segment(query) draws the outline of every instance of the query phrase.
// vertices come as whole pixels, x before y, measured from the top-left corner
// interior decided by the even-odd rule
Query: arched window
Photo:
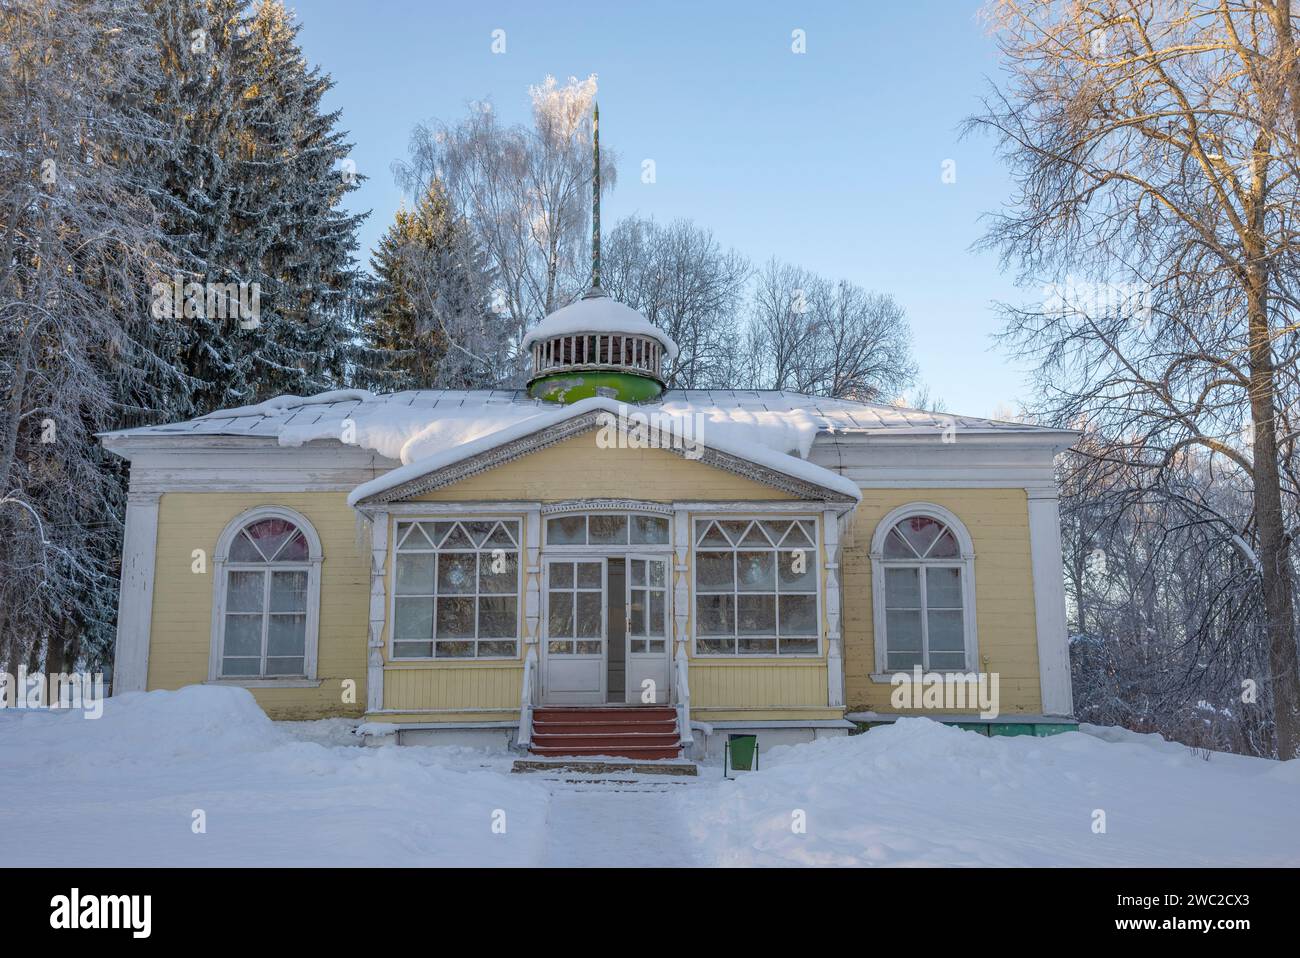
[[[281,507],[263,507],[240,516],[222,533],[214,560],[215,596],[210,680],[309,680],[315,678],[321,553],[320,541],[305,516]]]
[[[931,503],[914,503],[891,512],[878,526],[871,545],[876,673],[910,672],[919,665],[925,671],[978,671],[974,599],[974,554],[969,534],[956,515]]]

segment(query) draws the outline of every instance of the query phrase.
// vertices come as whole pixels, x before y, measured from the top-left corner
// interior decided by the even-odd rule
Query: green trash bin
[[[737,770],[744,771],[756,770],[758,766],[758,740],[756,735],[748,734],[729,734],[725,744],[724,765],[724,777],[728,777],[728,772]]]

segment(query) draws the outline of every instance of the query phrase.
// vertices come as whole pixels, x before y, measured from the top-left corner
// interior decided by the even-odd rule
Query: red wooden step
[[[677,726],[675,722],[649,722],[627,723],[595,722],[580,723],[576,722],[533,722],[533,731],[560,734],[617,734],[626,732],[647,731],[668,733],[676,731]]]
[[[635,746],[647,746],[673,748],[678,747],[678,739],[675,733],[663,734],[648,734],[634,733],[629,735],[617,736],[583,735],[560,735],[542,734],[533,736],[533,744],[539,747],[568,747],[585,748]]]
[[[628,746],[624,745],[592,747],[550,746],[534,746],[529,750],[535,754],[550,756],[596,756],[600,755],[639,759],[665,759],[678,758],[680,754],[680,747],[640,746]]]

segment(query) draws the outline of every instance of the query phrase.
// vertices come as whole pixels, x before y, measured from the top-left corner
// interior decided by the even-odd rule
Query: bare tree
[[[602,284],[612,297],[640,312],[678,343],[679,355],[664,373],[669,386],[676,388],[726,388],[732,386],[736,372],[736,343],[740,336],[739,312],[745,296],[750,269],[747,259],[733,250],[723,250],[711,232],[683,219],[662,226],[653,220],[630,217],[617,224],[602,244]]]
[[[875,402],[896,395],[915,379],[916,367],[910,353],[910,332],[902,308],[888,295],[871,293],[846,282],[833,283],[799,267],[772,260],[758,273],[753,292],[751,318],[746,346],[749,385],[759,388],[788,389],[808,394]]]
[[[399,183],[413,196],[424,196],[436,178],[444,183],[453,206],[467,217],[498,278],[500,311],[516,344],[528,327],[582,293],[590,277],[588,246],[592,173],[592,109],[597,91],[594,74],[585,81],[571,80],[560,86],[552,76],[530,90],[533,114],[532,127],[500,125],[490,100],[470,105],[470,115],[455,125],[440,122],[415,127],[411,139],[409,160],[394,167]],[[602,192],[614,187],[616,177],[615,154],[602,150]]]
[[[1298,495],[1287,462],[1294,437],[1278,429],[1294,383],[1297,341],[1290,313],[1296,306],[1297,133],[1300,128],[1300,83],[1290,0],[1070,0],[994,0],[987,9],[1010,77],[970,126],[994,131],[1018,186],[1009,208],[995,217],[987,239],[1029,284],[1047,284],[1045,303],[1008,310],[1007,342],[1020,354],[1035,360],[1042,399],[1038,412],[1052,422],[1080,421],[1140,454],[1145,486],[1154,489],[1193,448],[1205,451],[1212,469],[1236,473],[1250,489],[1250,526],[1234,530],[1234,543],[1250,552],[1262,602],[1278,755],[1287,760],[1300,749],[1300,677],[1288,522]]]

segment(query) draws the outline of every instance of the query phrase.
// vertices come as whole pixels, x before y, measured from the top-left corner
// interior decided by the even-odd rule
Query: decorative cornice
[[[600,498],[598,499],[576,499],[545,505],[540,510],[543,515],[549,515],[607,510],[616,511],[648,513],[666,516],[671,516],[675,510],[670,504],[641,500],[618,498]]]
[[[356,503],[358,508],[410,498],[463,481],[487,471],[597,429],[606,424],[608,413],[604,410],[593,410],[510,441],[382,491]],[[690,459],[778,489],[798,499],[832,502],[851,502],[848,496],[836,491],[705,445],[699,457]],[[670,446],[664,449],[686,459],[687,449]]]

